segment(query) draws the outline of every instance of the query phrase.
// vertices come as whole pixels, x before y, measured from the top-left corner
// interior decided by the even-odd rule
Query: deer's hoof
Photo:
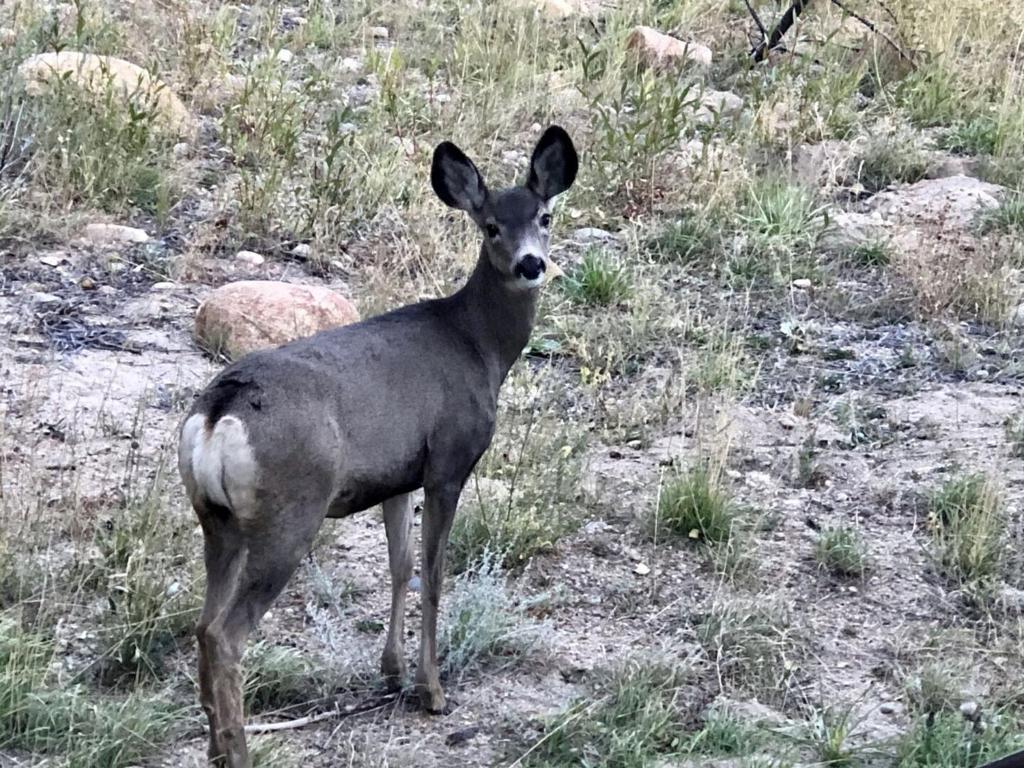
[[[431,714],[438,715],[445,714],[447,711],[445,695],[439,684],[417,684],[417,690],[422,708]]]

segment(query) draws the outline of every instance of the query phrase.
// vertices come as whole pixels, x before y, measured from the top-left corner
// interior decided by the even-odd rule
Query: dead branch
[[[778,46],[782,38],[795,23],[800,13],[810,4],[811,0],[796,0],[789,7],[769,35],[753,48],[751,56],[754,63],[764,61],[770,51]]]
[[[374,696],[358,704],[347,706],[343,708],[336,705],[334,709],[318,714],[301,717],[286,721],[266,723],[252,723],[244,726],[245,733],[250,734],[266,733],[297,729],[328,720],[346,718],[384,708],[398,700],[400,693],[381,696]]]
[[[759,30],[762,42],[768,39],[768,32],[756,11],[749,0],[743,0],[750,14]]]
[[[872,32],[881,38],[903,59],[908,62],[912,69],[917,69],[916,64],[912,57],[901,48],[897,43],[870,20],[856,12],[850,9],[840,0],[830,0],[834,5],[839,8],[845,13],[854,18]]]

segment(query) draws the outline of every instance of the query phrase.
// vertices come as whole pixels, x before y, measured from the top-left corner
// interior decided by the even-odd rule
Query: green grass
[[[610,306],[620,304],[631,296],[633,288],[631,276],[625,267],[616,261],[612,255],[600,249],[589,249],[580,264],[562,283],[563,289],[572,300],[580,304],[594,306]]]
[[[119,768],[135,765],[158,750],[183,720],[184,712],[161,698],[137,691],[125,697],[102,697],[80,685],[57,680],[53,665],[54,649],[51,641],[40,635],[22,630],[12,618],[0,615],[0,747],[20,749],[61,759],[60,765],[70,768]]]
[[[963,474],[950,479],[930,494],[929,515],[933,542],[939,563],[947,576],[960,586],[985,588],[1000,576],[1005,556],[1006,519],[1003,498],[996,488],[992,479],[983,474]]]
[[[983,228],[988,231],[1000,232],[1015,235],[1019,237],[1024,237],[1024,191],[1012,191],[1000,202],[999,206],[983,213],[981,219]]]
[[[719,470],[708,466],[702,462],[686,471],[674,471],[666,477],[660,492],[657,513],[656,524],[659,530],[665,530],[674,535],[714,544],[727,543],[735,533],[738,523],[739,511],[727,488],[723,485]]]
[[[889,243],[882,241],[868,241],[852,247],[848,252],[848,256],[852,262],[858,265],[868,267],[884,267],[889,265],[892,260],[893,251]]]
[[[1011,456],[1018,458],[1024,458],[1024,408],[1007,417],[1005,424],[1005,432]]]
[[[868,192],[877,192],[895,183],[913,183],[925,178],[929,164],[927,156],[920,150],[913,137],[897,133],[870,139],[857,156],[857,178]]]
[[[1021,724],[1013,712],[992,713],[980,727],[968,721],[957,712],[942,713],[934,717],[919,718],[914,724],[911,731],[900,740],[897,750],[897,768],[975,768],[1020,749],[1024,748],[1024,738]]]
[[[859,532],[846,526],[831,527],[822,532],[815,543],[814,555],[820,566],[835,575],[842,577],[863,577],[868,567],[868,557],[865,544]]]
[[[339,684],[340,680],[322,661],[299,649],[261,642],[249,645],[243,661],[243,694],[247,712],[268,712],[309,704],[325,697]]]
[[[540,741],[530,746],[524,765],[548,768],[558,768],[581,765],[605,768],[648,768],[658,759],[686,753],[689,740],[685,731],[686,717],[682,686],[685,680],[685,672],[672,664],[633,659],[618,670],[602,675],[590,696],[576,701],[545,724],[544,733]]]
[[[706,265],[713,262],[722,252],[721,233],[707,221],[712,216],[712,212],[686,211],[674,218],[660,231],[648,241],[646,250],[660,262],[684,265]]]

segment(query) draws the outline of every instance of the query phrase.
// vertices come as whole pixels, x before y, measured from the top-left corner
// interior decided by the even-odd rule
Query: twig
[[[767,38],[761,41],[751,52],[752,59],[755,63],[763,61],[771,50],[777,47],[782,38],[793,25],[801,12],[810,4],[811,0],[796,0],[789,7]]]
[[[882,38],[886,43],[896,51],[899,56],[909,63],[912,68],[916,70],[917,66],[912,57],[903,50],[895,41],[882,31],[873,22],[856,12],[850,9],[840,0],[831,0],[831,2],[845,13],[854,18],[875,34]]]
[[[337,718],[345,718],[374,711],[395,702],[400,694],[392,694],[381,697],[375,697],[349,708],[342,709],[336,705],[334,709],[327,712],[297,718],[292,720],[268,723],[252,723],[244,726],[245,733],[257,734],[297,729],[313,724]]]
[[[760,32],[761,40],[764,41],[768,39],[768,32],[756,11],[749,0],[743,0],[749,12]]]

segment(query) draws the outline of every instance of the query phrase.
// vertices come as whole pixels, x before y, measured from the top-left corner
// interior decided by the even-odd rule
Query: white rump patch
[[[231,415],[222,416],[209,432],[206,428],[206,415],[196,414],[188,419],[182,429],[179,451],[179,466],[194,502],[203,497],[214,503],[227,508],[244,518],[252,508],[255,500],[255,488],[259,468],[249,442],[246,427],[238,417]]]

